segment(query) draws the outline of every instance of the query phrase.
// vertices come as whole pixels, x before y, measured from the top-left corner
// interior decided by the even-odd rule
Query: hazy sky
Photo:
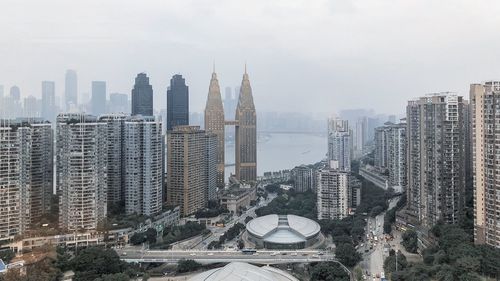
[[[62,95],[65,69],[77,69],[80,92],[90,92],[90,80],[104,80],[108,82],[108,92],[130,93],[136,73],[145,71],[150,77],[155,93],[155,108],[164,108],[166,88],[172,75],[178,73],[184,75],[190,87],[191,111],[201,111],[205,103],[212,66],[214,59],[222,87],[239,85],[246,60],[253,89],[257,110],[332,112],[346,108],[369,107],[384,113],[402,113],[407,99],[431,92],[456,91],[467,96],[469,83],[500,78],[500,0],[336,0],[332,1],[314,0],[220,0],[214,1],[192,0],[167,1],[89,0],[0,0],[0,82],[7,89],[14,84],[20,86],[22,95],[40,96],[41,80],[55,80],[57,95]]]

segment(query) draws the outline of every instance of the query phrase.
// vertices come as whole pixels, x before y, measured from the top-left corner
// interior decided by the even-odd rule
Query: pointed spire
[[[213,60],[213,73],[215,73],[215,60]]]
[[[244,74],[247,74],[247,63],[245,60],[244,70]]]

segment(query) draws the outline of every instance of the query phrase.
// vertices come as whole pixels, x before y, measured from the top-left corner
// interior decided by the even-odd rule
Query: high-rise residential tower
[[[177,74],[172,77],[170,81],[170,85],[167,91],[167,125],[166,127],[167,131],[171,131],[176,126],[182,126],[189,125],[189,87],[186,85],[185,80],[180,74]]]
[[[236,178],[243,181],[255,181],[257,178],[257,131],[256,126],[257,121],[256,112],[253,99],[252,90],[247,72],[245,66],[245,72],[242,80],[235,118],[236,124],[236,141],[235,148],[236,164],[235,168]]]
[[[106,217],[107,213],[107,167],[108,157],[107,134],[107,123],[97,121],[97,117],[83,114],[59,114],[57,118],[56,148],[57,162],[57,182],[59,201],[59,223],[61,228],[67,231],[90,230],[95,230]]]
[[[123,160],[124,182],[124,190],[125,210],[127,214],[137,214],[149,216],[157,214],[162,210],[163,196],[163,158],[162,147],[163,143],[162,132],[162,124],[160,119],[152,116],[132,116],[125,121],[124,126]]]
[[[465,202],[465,143],[464,102],[462,97],[452,93],[438,93],[428,95],[415,100],[409,101],[407,108],[407,171],[408,183],[407,188],[408,208],[423,226],[433,227],[439,220],[448,223],[457,223],[462,215]]]
[[[39,223],[42,215],[49,213],[50,209],[51,196],[53,191],[53,136],[51,124],[40,119],[30,119],[0,120],[0,157],[2,164],[0,168],[0,241],[11,239],[16,235],[20,235],[28,229],[30,225]]]
[[[144,73],[139,73],[135,79],[135,83],[132,92],[132,115],[153,116],[153,90],[151,84],[150,86],[149,77]]]
[[[173,130],[167,132],[167,162],[167,204],[176,206],[180,206],[183,215],[189,215],[206,206],[209,186],[209,176],[207,173],[210,162],[207,158],[208,153],[207,144],[207,134],[197,126],[176,126]],[[214,144],[213,137],[211,143]],[[214,160],[211,165],[215,164]]]
[[[382,172],[387,172],[388,176],[388,185],[398,191],[402,191],[406,186],[406,123],[401,122],[397,124],[387,123],[384,126],[375,128],[375,167]]]
[[[205,129],[207,132],[215,134],[217,141],[217,186],[224,187],[224,172],[225,156],[224,152],[225,146],[225,125],[224,110],[218,81],[216,73],[213,71],[209,87],[208,96],[205,109],[205,116],[204,120],[205,124]]]
[[[124,200],[124,189],[125,183],[124,176],[125,172],[124,165],[125,160],[124,153],[124,141],[125,137],[124,130],[124,125],[127,115],[118,113],[114,114],[109,114],[101,115],[98,121],[106,124],[107,162],[107,196],[108,208]]]
[[[350,155],[351,153],[351,144],[352,142],[349,128],[347,120],[343,120],[336,118],[332,118],[328,120],[328,161],[337,161],[339,170],[348,172],[350,171],[351,159]]]
[[[42,118],[49,121],[54,122],[55,120],[56,115],[55,98],[55,82],[51,81],[42,81]]]
[[[77,108],[78,104],[78,93],[77,74],[75,70],[67,70],[65,76],[65,90],[64,94],[65,100],[65,104],[66,108],[64,109],[67,111],[71,110],[73,108]]]
[[[92,81],[92,88],[91,105],[92,113],[97,116],[105,113],[106,111],[106,82],[104,81]]]
[[[500,171],[500,166],[498,162],[500,151],[498,144],[500,140],[500,133],[497,128],[500,121],[500,110],[497,105],[500,104],[500,81],[492,81],[482,84],[472,84],[470,87],[470,98],[472,126],[472,154],[474,186],[474,239],[477,244],[487,244],[500,249],[500,183],[496,180]]]
[[[329,168],[318,171],[317,190],[317,205],[318,219],[344,219],[349,213],[349,196],[350,198],[349,189],[349,173],[335,169]]]

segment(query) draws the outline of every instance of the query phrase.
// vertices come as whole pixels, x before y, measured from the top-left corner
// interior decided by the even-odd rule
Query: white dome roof
[[[210,270],[197,275],[189,279],[191,281],[240,281],[297,281],[299,280],[287,273],[269,266],[260,267],[240,262],[233,262],[223,267]]]

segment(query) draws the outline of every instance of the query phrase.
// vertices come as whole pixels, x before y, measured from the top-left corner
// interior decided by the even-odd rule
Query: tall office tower
[[[351,151],[351,137],[347,120],[343,120],[336,118],[329,118],[328,121],[328,160],[338,162],[338,170],[349,172],[350,171],[351,159],[350,155]]]
[[[214,71],[211,78],[205,110],[205,118],[204,116],[205,130],[209,133],[214,133],[217,139],[217,186],[224,187],[224,183],[225,179],[224,175],[225,163],[225,125],[224,110],[221,97],[220,89],[216,74]]]
[[[20,100],[20,88],[17,86],[12,86],[10,89],[10,97],[14,99],[14,100],[19,102]]]
[[[41,117],[54,123],[56,115],[55,96],[55,82],[51,81],[42,81],[42,115],[43,116]]]
[[[153,116],[153,90],[151,84],[150,86],[149,77],[144,73],[140,73],[136,75],[134,87],[132,91],[132,115]]]
[[[465,147],[464,122],[464,105],[463,98],[452,93],[438,93],[429,95],[408,102],[407,111],[407,162],[408,182],[407,191],[409,211],[413,213],[422,225],[431,227],[440,220],[446,223],[457,223],[461,217],[464,206],[465,174],[464,151]]]
[[[387,172],[388,176],[388,182],[389,186],[394,188],[397,191],[403,191],[406,187],[407,182],[406,179],[406,163],[407,159],[406,154],[406,122],[402,122],[398,124],[388,123],[384,126],[375,128],[375,167],[383,172]]]
[[[130,108],[129,104],[128,95],[124,94],[116,93],[111,93],[107,108],[107,112],[110,113],[130,113]],[[152,115],[147,115],[150,116]]]
[[[500,103],[500,81],[492,81],[482,84],[472,84],[470,87],[470,96],[472,127],[472,150],[474,185],[474,239],[476,244],[487,244],[500,249],[500,231],[499,227],[500,217],[500,199],[499,195],[500,191],[500,183],[496,180],[497,176],[500,172],[500,167],[497,160],[500,153],[500,148],[497,146],[500,139],[500,134],[497,128],[499,122],[500,110],[497,105]]]
[[[183,215],[189,215],[206,206],[207,180],[206,169],[207,163],[207,140],[205,131],[200,130],[198,126],[176,126],[173,130],[167,132],[167,204],[174,206],[180,206]]]
[[[57,118],[56,148],[57,162],[57,182],[59,201],[59,219],[60,227],[66,231],[95,230],[106,217],[107,213],[107,164],[108,160],[107,131],[107,123],[99,122],[95,116],[81,114],[59,114]]]
[[[32,117],[36,118],[41,117],[41,101],[32,96],[27,96],[29,97],[24,98],[23,115],[25,117]]]
[[[106,82],[104,81],[92,81],[92,89],[91,104],[92,114],[97,116],[105,113],[106,111]]]
[[[112,207],[112,205],[124,200],[124,186],[125,184],[124,179],[125,173],[123,164],[125,160],[123,147],[125,138],[124,129],[124,125],[127,115],[123,114],[106,114],[100,116],[98,121],[106,124],[107,150],[107,197],[108,209]]]
[[[167,90],[167,131],[171,131],[176,126],[180,126],[189,125],[189,87],[186,85],[185,80],[180,74],[177,74],[172,77],[170,81],[170,85]]]
[[[257,121],[255,108],[253,99],[252,90],[247,72],[245,66],[245,72],[242,80],[235,119],[236,123],[236,143],[235,148],[236,164],[235,168],[236,178],[243,181],[255,181],[257,178],[257,132],[256,125]]]
[[[65,99],[65,111],[69,111],[73,108],[77,108],[78,104],[78,91],[77,86],[78,88],[77,79],[77,75],[75,70],[67,70],[65,76],[65,91],[64,95]]]
[[[46,123],[39,119],[0,120],[0,156],[3,164],[0,170],[0,200],[2,204],[0,208],[0,241],[12,238],[28,229],[30,224],[39,223],[42,215],[50,212],[50,204],[53,185],[53,136],[50,122]]]
[[[343,219],[348,215],[349,211],[349,173],[333,169],[325,169],[318,172],[317,202],[318,219]]]
[[[163,143],[162,134],[162,123],[160,119],[153,116],[148,116],[136,115],[126,119],[124,126],[124,144],[123,149],[124,153],[123,157],[124,165],[124,190],[125,210],[127,214],[139,214],[149,216],[156,214],[162,210],[163,196],[163,160],[162,147]]]
[[[211,133],[207,133],[206,136],[206,178],[207,186],[205,194],[206,202],[217,200],[217,182],[219,173],[218,172],[218,167],[217,158],[219,154],[218,151],[218,140],[219,140],[217,135]]]
[[[316,174],[313,168],[310,167],[305,165],[301,165],[301,166],[294,167],[292,170],[292,179],[294,183],[294,188],[296,192],[302,192],[311,191],[309,190],[315,191],[316,187]]]

